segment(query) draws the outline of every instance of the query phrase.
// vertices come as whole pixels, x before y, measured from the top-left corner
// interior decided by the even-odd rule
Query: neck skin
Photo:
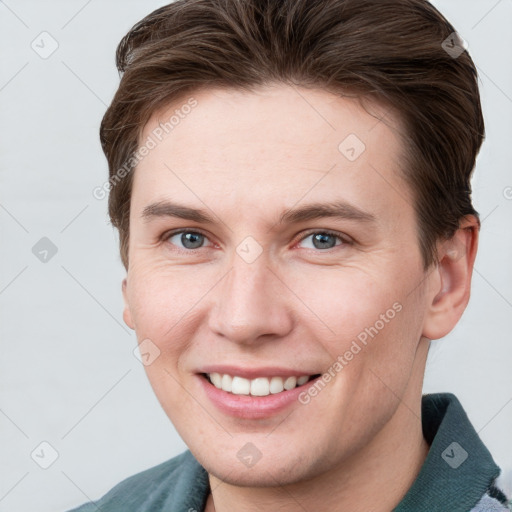
[[[423,436],[421,418],[421,401],[424,372],[430,341],[422,337],[419,343],[411,376],[406,392],[392,418],[366,446],[338,467],[309,481],[283,487],[265,488],[237,487],[223,482],[209,474],[210,486],[214,493],[208,496],[205,512],[228,512],[234,510],[242,512],[271,512],[278,510],[285,512],[295,512],[299,510],[329,510],[333,512],[348,510],[355,512],[388,512],[398,505],[418,475],[430,448]]]

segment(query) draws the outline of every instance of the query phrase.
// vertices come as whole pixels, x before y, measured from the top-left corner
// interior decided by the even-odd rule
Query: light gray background
[[[118,255],[117,236],[107,219],[107,201],[94,199],[92,189],[107,180],[107,167],[98,139],[99,122],[119,82],[113,58],[118,41],[137,20],[168,1],[0,0],[0,178],[0,214],[2,261],[0,268],[1,347],[0,370],[0,511],[62,511],[100,496],[124,478],[170,458],[186,449],[154,396],[141,365],[132,353],[137,338],[122,322],[121,280],[125,274]],[[512,107],[512,0],[439,0],[434,2],[469,43],[469,50],[479,69],[487,136],[478,159],[474,187],[474,201],[483,221],[470,304],[457,328],[447,337],[433,344],[426,373],[425,392],[449,391],[457,394],[474,425],[504,471],[502,486],[512,493],[512,339],[510,332],[512,309],[512,188]],[[59,250],[47,263],[40,262],[31,249],[42,237],[48,237]],[[46,30],[60,46],[45,60],[31,48],[32,40],[50,50],[51,40],[39,35]],[[51,451],[38,446],[46,440],[59,455],[47,470],[35,463],[50,462]]]

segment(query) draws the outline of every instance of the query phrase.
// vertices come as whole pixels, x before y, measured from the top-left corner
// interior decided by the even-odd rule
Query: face
[[[206,89],[194,95],[194,108],[181,109],[186,100],[154,115],[145,127],[141,143],[152,137],[157,143],[141,161],[134,174],[130,221],[129,268],[123,287],[125,305],[124,318],[148,352],[145,369],[159,401],[187,445],[207,471],[233,483],[249,485],[300,482],[340,465],[375,437],[397,410],[397,399],[407,392],[418,344],[422,336],[427,299],[411,193],[399,175],[402,146],[391,114],[379,121],[385,110],[373,104],[371,114],[356,101],[318,90],[295,89],[283,85],[261,89],[253,93]],[[155,135],[176,109],[186,113],[160,142]]]

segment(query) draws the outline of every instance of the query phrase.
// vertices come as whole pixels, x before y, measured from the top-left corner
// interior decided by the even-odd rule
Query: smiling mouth
[[[238,376],[234,376],[227,374],[213,373],[202,373],[201,375],[216,388],[235,395],[247,395],[264,397],[273,394],[278,394],[305,385],[310,381],[320,376],[320,374],[283,377],[279,376],[271,377],[258,377],[254,379],[248,379]]]

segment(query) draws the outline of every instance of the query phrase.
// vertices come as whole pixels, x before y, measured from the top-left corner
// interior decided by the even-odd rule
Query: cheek
[[[130,284],[129,293],[130,310],[139,329],[149,329],[158,333],[164,328],[168,329],[191,308],[201,292],[197,283],[201,283],[190,271],[167,265],[159,265],[139,264],[132,267],[128,279]]]
[[[194,287],[187,286],[182,274],[176,271],[168,272],[153,268],[147,271],[140,266],[132,270],[130,285],[130,307],[136,327],[136,332],[139,344],[149,343],[152,354],[156,354],[150,364],[145,364],[144,369],[157,399],[172,421],[178,421],[186,407],[189,399],[180,384],[184,379],[180,372],[180,362],[187,351],[195,331],[189,315],[193,314],[193,305],[198,301]]]
[[[389,323],[395,323],[400,315],[398,311],[404,295],[399,282],[391,283],[388,277],[390,273],[382,270],[371,273],[359,268],[327,268],[320,271],[316,270],[309,275],[302,273],[289,278],[297,297],[304,303],[299,310],[303,319],[311,313],[311,326],[314,321],[320,333],[325,333],[324,339],[329,340],[336,345],[341,340],[358,339],[362,342],[375,331],[375,323],[378,332],[388,330]]]
[[[356,334],[352,332],[350,352],[354,346],[360,346],[362,357],[356,355],[353,359],[353,368],[346,368],[354,373],[354,378],[360,380],[359,385],[368,388],[374,397],[380,396],[382,401],[388,400],[393,404],[395,395],[402,396],[409,381],[414,364],[417,348],[421,337],[423,316],[421,312],[422,308],[421,297],[417,294],[410,294],[409,289],[389,294],[383,294],[384,299],[381,303],[382,307],[374,309],[371,314],[365,318],[366,324],[361,327]]]
[[[208,292],[212,289],[213,277],[209,272],[195,270],[190,267],[172,267],[168,265],[134,266],[129,277],[130,286],[129,293],[130,311],[136,327],[138,342],[148,339],[157,346],[162,356],[157,359],[151,369],[163,366],[166,361],[171,371],[179,363],[179,359],[188,349],[197,332],[197,325],[203,321],[204,310],[208,301]]]
[[[343,357],[343,367],[347,370],[353,385],[360,379],[368,378],[368,369],[374,369],[376,373],[388,376],[400,387],[412,365],[417,344],[421,334],[422,317],[420,313],[422,306],[418,293],[411,293],[411,278],[397,269],[380,267],[372,272],[358,268],[326,269],[324,273],[316,271],[315,275],[297,277],[294,281],[294,288],[313,314],[303,308],[302,318],[311,317],[307,322],[310,330],[316,332],[315,337],[334,365],[339,356]]]

